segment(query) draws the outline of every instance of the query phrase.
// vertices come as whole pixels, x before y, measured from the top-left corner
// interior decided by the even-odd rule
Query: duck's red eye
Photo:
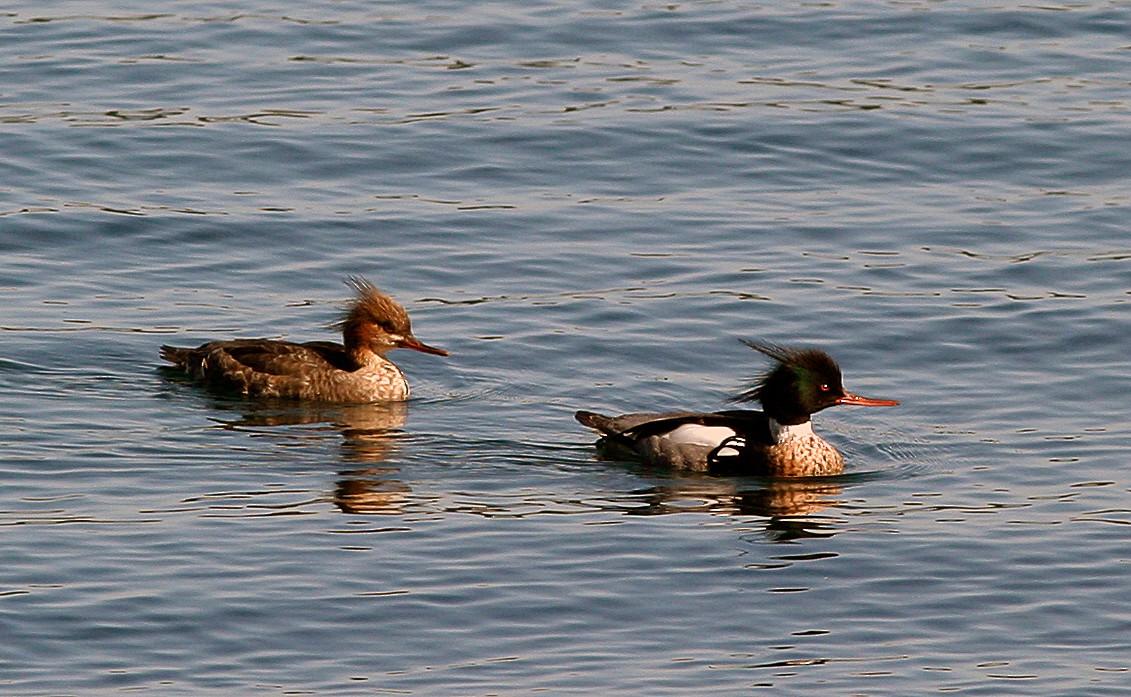
[[[819,385],[819,390],[822,392],[829,392],[830,388],[828,384],[824,383],[823,383]]]

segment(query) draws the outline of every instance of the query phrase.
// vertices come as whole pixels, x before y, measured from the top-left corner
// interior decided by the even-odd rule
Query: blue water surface
[[[0,13],[0,493],[0,691],[5,694],[624,695],[1124,695],[1131,684],[1128,429],[1131,159],[1130,5],[1122,2],[709,2],[666,4],[466,2],[114,3],[16,2]],[[849,390],[903,401],[898,410],[838,409],[816,415],[816,427],[847,455],[847,474],[818,483],[694,477],[599,459],[573,410],[717,409],[767,366],[738,337],[825,348],[841,362]],[[341,407],[261,405],[207,393],[159,364],[158,347],[241,335],[330,340],[349,274],[362,274],[406,304],[420,339],[452,351],[451,358],[394,353],[415,389],[408,404]]]

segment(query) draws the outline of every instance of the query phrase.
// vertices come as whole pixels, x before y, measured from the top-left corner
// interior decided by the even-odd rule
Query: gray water
[[[622,695],[1125,695],[1131,687],[1128,429],[1131,159],[1131,5],[1124,2],[1031,5],[969,2],[578,4],[491,2],[354,3],[15,3],[0,14],[0,497],[0,691],[5,694]],[[596,458],[592,436],[571,420],[573,410],[716,409],[767,365],[737,337],[824,348],[840,360],[849,390],[903,401],[899,409],[830,409],[814,421],[849,461],[845,476],[808,484],[686,476]],[[342,408],[266,407],[210,394],[159,366],[157,347],[244,335],[327,340],[350,274],[362,274],[406,304],[421,340],[451,350],[451,358],[394,353],[415,387],[410,403]]]

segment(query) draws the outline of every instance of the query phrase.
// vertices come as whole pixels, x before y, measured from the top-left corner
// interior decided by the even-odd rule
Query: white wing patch
[[[662,436],[677,445],[699,445],[714,448],[727,439],[737,435],[736,431],[728,427],[722,426],[708,426],[696,424],[684,424]]]
[[[746,443],[745,439],[741,437],[736,436],[722,443],[712,455],[716,458],[740,457],[743,453]]]

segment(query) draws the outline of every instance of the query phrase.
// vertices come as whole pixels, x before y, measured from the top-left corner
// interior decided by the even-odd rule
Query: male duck
[[[840,368],[826,352],[813,349],[793,349],[765,343],[743,342],[776,361],[776,365],[735,400],[760,402],[763,410],[732,410],[713,412],[634,413],[611,417],[583,410],[574,415],[580,423],[601,432],[604,449],[614,455],[635,457],[651,464],[718,474],[778,477],[832,476],[843,472],[844,460],[836,448],[813,432],[811,414],[834,405],[897,406],[897,400],[867,398],[853,394],[844,389]]]

